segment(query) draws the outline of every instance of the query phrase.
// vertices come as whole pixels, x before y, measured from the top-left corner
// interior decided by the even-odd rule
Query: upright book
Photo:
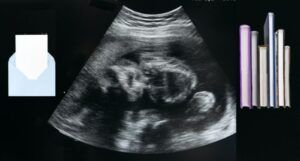
[[[246,25],[241,25],[240,28],[240,106],[241,108],[246,107],[252,108],[251,93],[251,31],[250,26]]]
[[[260,85],[260,89],[259,87],[260,92],[259,97],[260,95],[260,107],[267,107],[268,105],[268,92],[267,88],[268,84],[267,63],[267,47],[265,46],[259,46],[259,71],[260,77],[259,75]]]
[[[270,12],[269,12],[265,21],[264,28],[264,43],[267,47],[268,57],[268,106],[271,107],[276,107],[276,92],[277,94],[276,87],[277,87],[276,82],[276,64],[276,59],[275,52],[274,47],[275,49],[274,27],[274,13]]]
[[[252,73],[251,77],[252,75],[252,106],[259,106],[259,74],[258,69],[259,71],[258,54],[258,32],[256,31],[252,31],[251,34],[251,59]]]
[[[291,62],[290,57],[291,57],[290,50],[290,46],[285,46],[285,66],[284,64],[285,68],[285,72],[284,70],[285,78],[284,76],[285,80],[284,82],[285,84],[285,107],[291,107],[290,100],[290,60]]]
[[[284,78],[284,60],[285,56],[284,37],[284,31],[283,29],[279,29],[276,33],[277,49],[278,61],[277,60],[278,72],[277,70],[278,74],[278,106],[284,107],[285,105],[285,94],[284,85],[285,87]]]

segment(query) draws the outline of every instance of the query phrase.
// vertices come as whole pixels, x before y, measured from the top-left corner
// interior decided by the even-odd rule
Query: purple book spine
[[[252,108],[251,89],[251,30],[250,26],[246,25],[241,25],[240,28],[240,106],[241,108],[245,107]]]

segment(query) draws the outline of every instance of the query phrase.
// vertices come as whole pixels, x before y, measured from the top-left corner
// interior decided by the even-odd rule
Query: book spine
[[[268,105],[269,107],[273,107],[277,105],[275,105],[276,99],[276,92],[277,94],[276,87],[276,80],[275,75],[276,75],[275,71],[276,67],[276,62],[275,58],[274,45],[275,40],[274,39],[274,23],[275,19],[274,17],[274,13],[270,12],[267,17],[265,24],[265,45],[267,45],[268,53],[268,96],[269,94],[268,101]]]
[[[259,66],[258,59],[258,34],[260,34],[256,31],[252,31],[251,34],[251,57],[252,73],[251,78],[252,76],[252,106],[259,106],[259,83],[258,64]]]
[[[278,105],[277,101],[277,92],[278,94],[277,85],[277,74],[278,76],[277,67],[277,58],[278,58],[276,53],[275,38],[275,17],[273,13],[271,13],[270,33],[271,35],[269,40],[271,45],[270,46],[270,53],[273,57],[273,68],[272,66],[273,72],[273,76],[271,77],[270,78],[273,83],[274,84],[269,87],[273,89],[269,92],[273,95],[268,96],[271,97],[270,100],[271,103],[270,104],[271,107],[275,107],[275,109]],[[271,66],[270,67],[271,69]]]
[[[250,26],[246,25],[241,25],[240,28],[240,106],[241,108],[246,107],[252,108],[251,102],[252,104],[251,97],[251,31]]]
[[[284,65],[285,64],[284,70],[285,78],[284,76],[285,80],[284,82],[285,84],[285,107],[291,107],[290,100],[290,65],[291,59],[290,61],[291,56],[290,51],[290,46],[285,46],[285,61]]]
[[[268,82],[267,65],[267,47],[265,46],[259,46],[259,69],[260,77],[259,75],[260,85],[260,107],[267,107],[268,105]]]
[[[275,96],[276,97],[275,106],[273,107],[278,108],[279,108],[278,103],[279,105],[278,100],[279,100],[278,91],[278,32],[276,31],[274,35],[275,43],[274,42],[275,48],[274,47],[276,62],[275,62],[276,64],[275,72],[276,72],[275,79],[276,85],[276,89],[275,87],[276,91]]]
[[[277,43],[278,51],[278,106],[282,106],[283,107],[285,106],[284,95],[285,94],[284,89],[284,30],[280,29],[277,31],[278,45]]]

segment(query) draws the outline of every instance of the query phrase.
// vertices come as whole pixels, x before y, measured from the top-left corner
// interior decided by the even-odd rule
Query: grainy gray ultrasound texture
[[[91,145],[118,151],[134,153],[166,153],[190,149],[206,145],[223,139],[235,133],[236,129],[236,121],[235,98],[223,72],[213,58],[189,17],[185,13],[182,7],[177,8],[169,12],[158,14],[141,14],[124,6],[106,33],[103,39],[77,77],[48,122],[62,133],[72,138]]]

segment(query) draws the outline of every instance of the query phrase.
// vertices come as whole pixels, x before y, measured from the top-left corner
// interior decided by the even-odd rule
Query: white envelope
[[[16,68],[15,59],[15,54],[14,54],[9,58],[8,68],[9,78],[8,76],[9,86],[9,96],[55,96],[55,61],[53,57],[49,54],[48,55],[48,66],[46,70],[36,79],[30,79],[23,74],[20,70]]]

